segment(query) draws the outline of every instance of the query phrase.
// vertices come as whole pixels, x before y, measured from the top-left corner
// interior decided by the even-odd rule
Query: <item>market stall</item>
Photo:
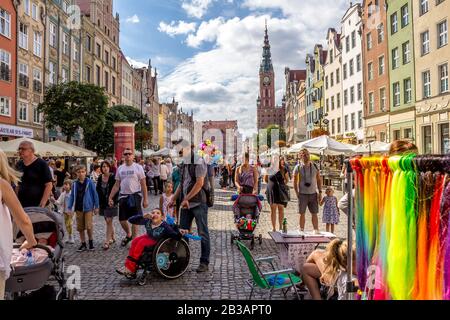
[[[7,156],[12,158],[19,157],[18,152],[19,145],[23,142],[26,141],[32,142],[35,148],[35,154],[42,157],[64,157],[72,155],[67,150],[58,146],[42,142],[37,140],[26,138],[20,138],[16,139],[2,142],[0,142],[0,148]]]

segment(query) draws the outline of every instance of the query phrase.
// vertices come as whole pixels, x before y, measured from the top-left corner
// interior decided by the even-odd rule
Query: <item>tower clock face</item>
[[[270,78],[267,76],[265,76],[263,80],[264,84],[267,85],[270,83]]]

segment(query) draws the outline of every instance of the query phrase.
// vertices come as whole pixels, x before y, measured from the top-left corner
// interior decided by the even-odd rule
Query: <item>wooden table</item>
[[[309,236],[289,237],[285,237],[279,232],[269,232],[269,234],[272,238],[276,244],[279,250],[281,263],[284,267],[288,268],[292,268],[300,272],[302,266],[305,262],[309,255],[321,244],[327,244],[336,237],[314,236]]]

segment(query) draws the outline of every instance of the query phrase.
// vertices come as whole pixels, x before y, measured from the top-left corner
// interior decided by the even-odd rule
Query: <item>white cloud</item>
[[[210,5],[214,0],[184,0],[182,4],[182,7],[190,17],[194,17],[199,19],[203,17],[207,10]]]
[[[179,21],[177,22],[173,21],[169,24],[168,24],[164,22],[160,22],[158,29],[158,31],[165,33],[166,33],[170,36],[173,37],[177,35],[181,35],[190,33],[195,32],[197,24],[195,22],[189,23],[188,23],[184,21]]]
[[[174,71],[160,80],[159,91],[163,101],[175,95],[184,110],[194,110],[196,119],[201,120],[237,119],[240,130],[248,137],[256,130],[256,100],[259,93],[259,68],[262,51],[265,18],[267,19],[272,53],[272,58],[276,76],[275,82],[277,94],[276,98],[279,104],[282,98],[281,93],[284,87],[284,67],[288,66],[293,69],[304,67],[305,55],[312,52],[316,43],[325,43],[326,32],[329,27],[339,28],[341,18],[348,5],[347,0],[336,0],[331,7],[329,0],[318,0],[314,2],[294,0],[244,0],[244,4],[253,14],[242,19],[238,18],[227,19],[220,17],[202,22],[196,31],[187,35],[186,45],[197,48],[206,43],[212,44],[211,50],[198,53],[177,66]],[[284,15],[280,18],[273,18],[268,15],[260,15],[270,9],[279,9]],[[320,14],[320,19],[311,18]]]
[[[189,34],[187,38],[186,42],[188,46],[196,48],[200,46],[204,42],[212,42],[216,40],[220,27],[225,23],[224,18],[220,17],[209,21],[205,21],[201,23],[196,33],[194,34]]]
[[[148,65],[147,63],[135,60],[132,58],[127,56],[126,58],[128,62],[132,67],[136,68],[140,68],[147,67]]]
[[[136,24],[140,22],[139,16],[138,18],[137,14],[132,15],[134,16],[129,17],[126,19],[126,23],[129,23]]]

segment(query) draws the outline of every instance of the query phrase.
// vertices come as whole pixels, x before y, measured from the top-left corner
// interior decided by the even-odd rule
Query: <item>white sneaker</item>
[[[73,235],[70,235],[67,241],[67,243],[72,244],[74,244],[75,243],[73,237]]]

